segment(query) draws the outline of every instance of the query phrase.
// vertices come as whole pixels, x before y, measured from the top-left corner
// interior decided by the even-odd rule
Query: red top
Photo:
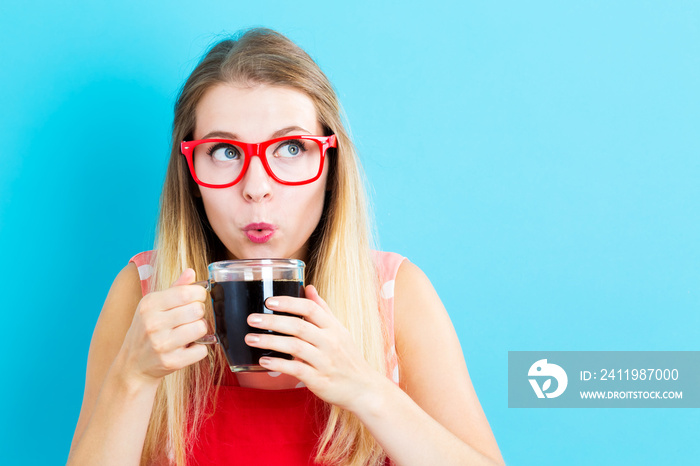
[[[220,387],[215,404],[210,404],[207,409],[211,416],[206,418],[193,444],[188,460],[189,465],[318,465],[313,461],[317,441],[324,428],[328,413],[326,404],[305,387],[279,390],[241,387],[235,375],[227,371],[226,379]],[[395,253],[373,252],[382,284],[380,291],[382,320],[389,335],[387,359],[391,369],[389,375],[398,384],[398,367],[394,344],[393,325],[393,296],[394,280],[403,257]],[[138,267],[143,293],[147,293],[152,272],[151,262],[152,250],[135,255],[130,261]]]

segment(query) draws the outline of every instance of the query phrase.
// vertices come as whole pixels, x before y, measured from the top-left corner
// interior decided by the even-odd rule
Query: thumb
[[[305,288],[305,297],[313,301],[324,309],[328,312],[332,313],[329,306],[318,293],[317,289],[312,285],[307,285]]]
[[[174,282],[172,286],[176,286],[192,284],[195,280],[195,271],[191,268],[186,268],[182,273],[178,279]]]

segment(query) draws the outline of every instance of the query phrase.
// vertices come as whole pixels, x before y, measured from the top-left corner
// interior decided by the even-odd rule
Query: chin
[[[245,245],[244,247],[235,249],[235,250],[228,249],[228,255],[233,259],[243,260],[252,259],[279,258],[287,258],[288,256],[280,251],[279,249],[265,245]]]

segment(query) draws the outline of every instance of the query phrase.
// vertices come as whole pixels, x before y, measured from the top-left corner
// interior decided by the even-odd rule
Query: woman
[[[189,77],[176,103],[171,156],[164,186],[155,251],[137,254],[115,279],[95,329],[89,355],[84,399],[68,464],[206,464],[225,461],[234,464],[382,464],[389,461],[402,465],[491,464],[504,461],[472,387],[454,327],[429,281],[419,269],[398,255],[373,251],[359,162],[340,117],[341,110],[330,82],[307,54],[279,33],[258,28],[214,46]],[[207,294],[193,282],[207,276],[207,264],[218,260],[284,256],[307,262],[306,298],[276,297],[267,301],[268,307],[305,318],[252,314],[249,325],[290,335],[248,334],[246,344],[293,354],[294,359],[262,358],[260,364],[271,372],[230,374],[220,349],[195,343],[214,324]],[[275,166],[278,157],[292,157],[316,148],[322,153],[315,171],[282,176]],[[207,169],[196,158],[214,163],[246,159],[249,165],[237,174]],[[247,153],[233,141],[253,143],[272,140],[260,154]],[[286,427],[273,431],[282,416]]]

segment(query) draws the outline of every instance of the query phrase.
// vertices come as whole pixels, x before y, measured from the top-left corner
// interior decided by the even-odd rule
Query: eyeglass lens
[[[299,182],[309,180],[315,177],[318,173],[321,161],[321,143],[312,140],[296,139],[288,139],[271,144],[265,151],[265,156],[271,171],[280,180],[288,182]],[[244,166],[247,155],[242,147],[228,142],[207,142],[198,144],[194,149],[193,156],[194,170],[200,181],[208,184],[221,185],[230,183],[238,178]]]

